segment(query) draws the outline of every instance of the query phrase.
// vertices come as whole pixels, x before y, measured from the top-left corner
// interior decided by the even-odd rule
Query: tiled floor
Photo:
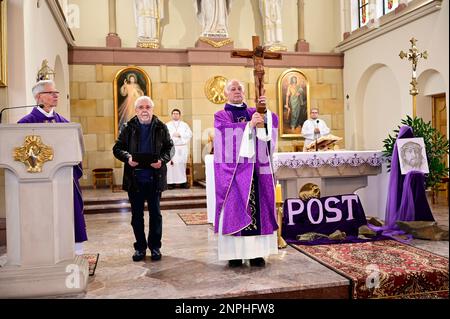
[[[132,245],[134,240],[131,226],[129,213],[118,213],[86,215],[89,241],[85,242],[85,253],[99,253],[100,257],[95,276],[89,278],[87,293],[69,297],[76,298],[221,298],[254,296],[264,294],[276,294],[288,297],[301,297],[303,292],[315,291],[315,298],[336,298],[345,297],[347,293],[348,280],[289,246],[268,258],[266,268],[252,268],[248,264],[240,268],[229,268],[226,262],[217,260],[217,238],[210,225],[186,225],[177,214],[180,210],[163,211],[163,233],[162,260],[154,263],[148,258],[141,262],[134,262],[130,259],[134,251]],[[434,242],[419,240],[413,240],[414,245],[447,257],[449,253],[448,242]],[[432,207],[435,217],[441,225],[448,228],[448,206],[441,206]],[[84,191],[85,198],[105,195],[98,191]],[[0,251],[0,255],[5,253],[4,246]],[[145,222],[148,226],[148,215]],[[199,211],[197,208],[189,211]]]
[[[266,267],[261,269],[248,266],[231,270],[224,261],[217,261],[217,239],[211,225],[186,226],[177,214],[178,211],[163,211],[163,259],[159,262],[151,262],[149,258],[145,261],[135,263],[131,261],[133,236],[129,222],[131,217],[127,214],[104,214],[87,216],[89,239],[85,246],[86,252],[100,252],[100,260],[95,277],[89,283],[88,292],[80,298],[211,298],[243,296],[251,296],[268,293],[285,294],[316,289],[325,298],[334,298],[338,296],[326,293],[333,287],[340,287],[349,285],[348,280],[290,247],[279,251],[279,255],[273,255],[268,258]],[[447,257],[449,253],[448,242],[433,242],[415,239],[411,244]],[[441,225],[448,228],[448,206],[434,206],[433,210],[435,217]]]

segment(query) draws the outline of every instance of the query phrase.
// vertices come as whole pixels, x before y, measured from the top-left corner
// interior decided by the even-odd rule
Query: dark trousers
[[[128,195],[132,211],[132,216],[131,225],[132,225],[136,241],[133,246],[137,250],[146,250],[147,246],[151,249],[154,248],[161,248],[162,228],[162,217],[160,209],[160,202],[161,192],[156,190],[154,183],[139,183],[139,192],[128,192]],[[146,200],[149,211],[150,221],[148,239],[146,239],[144,227],[144,206]]]

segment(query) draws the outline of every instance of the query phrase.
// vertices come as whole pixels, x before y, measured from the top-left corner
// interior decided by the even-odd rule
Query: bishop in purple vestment
[[[54,82],[49,80],[43,80],[45,81],[40,81],[33,87],[33,94],[39,106],[34,107],[31,113],[19,120],[18,123],[68,123],[69,121],[54,111],[58,101],[59,92],[56,91]],[[83,201],[79,180],[83,174],[81,163],[73,167],[73,182],[74,204],[74,216],[75,238],[76,243],[87,241],[87,237],[85,221],[83,211]]]
[[[250,266],[264,266],[265,262],[263,257],[277,253],[277,244],[276,231],[278,227],[276,220],[275,199],[275,181],[272,166],[271,156],[276,147],[278,120],[276,115],[268,111],[265,117],[256,112],[256,108],[248,108],[243,101],[244,95],[242,84],[236,80],[230,80],[227,85],[225,91],[228,101],[223,110],[215,114],[214,162],[216,205],[215,232],[219,232],[219,260],[228,260],[231,267],[240,266],[243,259],[250,259]],[[265,127],[256,129],[257,123],[265,123]],[[265,97],[261,97],[261,102],[265,103]]]

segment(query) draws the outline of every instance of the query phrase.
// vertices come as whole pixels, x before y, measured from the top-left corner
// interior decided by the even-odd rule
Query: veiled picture
[[[400,166],[402,175],[406,174],[411,171],[419,171],[425,174],[429,174],[429,169],[427,160],[426,151],[423,138],[406,138],[402,139],[398,139],[397,141]]]
[[[309,84],[305,75],[300,71],[296,69],[290,69],[282,73],[278,81],[278,100],[280,120],[280,137],[300,137],[303,123],[307,120],[310,106],[309,100]]]
[[[114,88],[114,106],[115,114],[114,112],[115,136],[117,138],[124,124],[130,120],[135,114],[135,109],[134,104],[137,98],[144,95],[150,96],[151,88],[151,82],[148,76],[144,70],[138,67],[128,67],[121,70],[117,73],[113,84]]]

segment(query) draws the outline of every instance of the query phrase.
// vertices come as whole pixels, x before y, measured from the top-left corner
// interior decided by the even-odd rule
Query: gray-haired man
[[[147,96],[143,96],[136,99],[135,106],[136,116],[127,122],[122,130],[113,148],[113,152],[115,157],[125,163],[123,179],[123,190],[127,191],[132,211],[132,225],[136,241],[134,244],[135,252],[133,256],[133,261],[139,261],[145,258],[147,246],[150,250],[152,261],[161,259],[162,218],[160,210],[160,202],[161,192],[167,188],[166,176],[167,172],[166,164],[171,160],[174,152],[174,147],[167,128],[153,113],[155,103]],[[144,206],[147,200],[150,217],[150,227],[148,238],[146,238],[144,228]]]

